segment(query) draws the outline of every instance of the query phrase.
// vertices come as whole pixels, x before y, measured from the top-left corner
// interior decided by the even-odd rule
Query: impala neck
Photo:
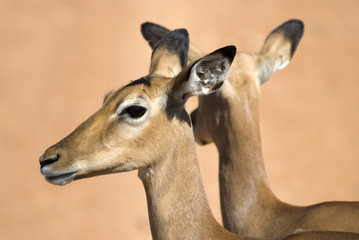
[[[276,198],[270,190],[264,166],[262,155],[259,122],[259,87],[255,85],[251,86],[248,82],[239,88],[247,87],[245,94],[241,94],[235,87],[228,83],[224,87],[223,91],[220,92],[223,116],[223,123],[221,126],[221,133],[214,140],[218,149],[220,161],[219,166],[219,173],[221,197],[221,203],[223,222],[224,226],[230,231],[243,234],[248,225],[252,225],[264,219],[263,215],[255,213],[260,210],[262,213],[266,211],[267,206],[277,202]]]
[[[177,139],[175,147],[170,151],[159,164],[153,167],[139,170],[139,175],[144,185],[146,192],[150,222],[151,230],[153,239],[174,239],[174,235],[178,239],[215,239],[218,233],[226,235],[228,234],[216,221],[210,209],[206,196],[202,182],[195,149],[192,130],[188,126],[185,132],[180,133],[185,135]]]

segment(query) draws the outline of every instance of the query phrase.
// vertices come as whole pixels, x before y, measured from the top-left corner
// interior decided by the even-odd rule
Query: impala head
[[[136,80],[121,88],[112,90],[105,98],[103,105],[97,112],[75,129],[72,133],[56,144],[47,149],[40,158],[41,172],[50,183],[61,185],[67,184],[76,179],[149,167],[157,163],[165,155],[169,148],[175,148],[176,141],[175,136],[185,128],[190,128],[189,116],[184,108],[185,101],[191,96],[211,93],[220,87],[225,79],[235,54],[235,47],[229,46],[218,50],[204,57],[186,68],[189,42],[187,30],[179,29],[167,34],[156,46],[152,54],[149,75]]]
[[[272,31],[266,39],[261,51],[258,55],[252,55],[241,52],[237,54],[228,76],[228,78],[221,90],[211,95],[199,97],[199,107],[191,113],[191,117],[196,141],[201,144],[206,144],[214,141],[214,136],[221,140],[220,134],[227,134],[227,131],[220,131],[230,115],[236,115],[236,119],[243,119],[241,114],[246,114],[246,117],[253,117],[258,111],[260,92],[259,86],[270,78],[276,71],[285,67],[290,61],[302,36],[304,27],[303,23],[298,20],[291,20],[284,23]],[[150,23],[143,23],[141,30],[143,35],[150,45],[153,48],[163,35],[169,32],[169,30],[156,24]],[[235,102],[245,103],[240,109],[236,106],[231,105]],[[236,110],[232,109],[236,107]]]
[[[254,132],[251,127],[255,127],[259,122],[259,113],[260,85],[267,81],[276,71],[281,69],[288,65],[303,34],[303,23],[298,20],[291,20],[284,23],[272,31],[267,37],[259,54],[253,55],[242,52],[238,53],[232,67],[225,85],[219,92],[211,96],[200,96],[198,108],[191,113],[195,138],[198,143],[205,144],[215,141],[218,147],[217,141],[222,141],[229,138],[225,135],[231,130],[231,121],[235,119],[247,127],[242,129]],[[225,124],[228,129],[220,131]],[[231,116],[232,120],[228,120]]]

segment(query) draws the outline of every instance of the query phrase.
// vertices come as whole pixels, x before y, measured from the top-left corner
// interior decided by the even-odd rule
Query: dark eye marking
[[[146,78],[148,77],[142,77],[142,78],[135,80],[131,82],[127,85],[125,87],[131,86],[139,84],[143,84],[149,87],[150,87],[151,84],[150,83],[148,79]]]
[[[131,106],[123,110],[124,111],[120,114],[126,114],[132,118],[136,119],[141,117],[145,114],[147,110],[146,108],[141,106],[134,105],[132,106]]]

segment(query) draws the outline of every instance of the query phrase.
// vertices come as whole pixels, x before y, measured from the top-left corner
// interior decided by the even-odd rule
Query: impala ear
[[[207,95],[213,92],[221,87],[227,75],[236,53],[236,46],[228,46],[217,50],[207,55],[190,65],[180,73],[178,77],[176,77],[174,84],[172,88],[172,94],[176,101],[182,103],[186,102],[189,97],[195,95]]]
[[[141,32],[143,36],[147,41],[152,49],[154,49],[159,41],[167,34],[171,31],[170,30],[160,25],[154,23],[146,22],[141,25]],[[192,44],[190,44],[189,47],[188,57],[188,61],[187,64],[190,64],[197,60],[201,57],[205,55],[202,51]]]
[[[154,74],[159,75],[165,77],[176,77],[187,64],[188,52],[189,39],[187,30],[183,29],[178,29],[169,33],[161,39],[155,47],[152,53],[150,69],[150,74]]]
[[[143,36],[147,41],[152,49],[154,49],[158,42],[166,35],[170,32],[170,30],[161,26],[160,25],[149,22],[146,22],[141,25],[141,32]]]
[[[261,84],[265,82],[278,70],[282,69],[287,66],[292,58],[295,51],[303,34],[304,30],[304,25],[302,21],[298,20],[289,20],[278,27],[271,32],[266,39],[264,44],[260,53],[259,59],[260,65],[259,64],[260,82]]]

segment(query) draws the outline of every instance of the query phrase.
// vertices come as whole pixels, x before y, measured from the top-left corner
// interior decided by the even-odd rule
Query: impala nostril
[[[47,165],[51,164],[57,161],[58,161],[59,157],[59,154],[56,154],[55,156],[44,159],[40,159],[40,166],[43,167]]]

